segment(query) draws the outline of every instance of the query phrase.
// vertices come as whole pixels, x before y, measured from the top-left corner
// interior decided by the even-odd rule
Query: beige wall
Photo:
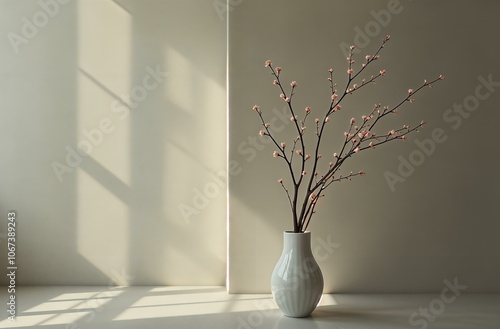
[[[0,246],[4,251],[7,211],[18,211],[18,284],[157,284],[224,285],[227,262],[230,292],[268,292],[270,275],[281,250],[282,232],[291,228],[287,202],[276,182],[284,168],[271,155],[273,148],[256,138],[260,128],[251,106],[258,103],[284,126],[289,122],[263,63],[269,58],[284,68],[283,77],[298,81],[296,104],[321,109],[327,102],[326,68],[333,67],[344,73],[345,58],[340,46],[356,43],[362,55],[372,50],[385,34],[393,35],[379,65],[387,69],[388,77],[353,100],[336,119],[340,122],[359,115],[375,101],[394,103],[409,87],[443,72],[448,79],[420,96],[414,105],[395,119],[398,124],[428,121],[428,126],[404,144],[391,145],[353,159],[346,171],[365,169],[367,176],[334,187],[327,195],[312,225],[313,250],[325,274],[325,292],[417,292],[440,291],[446,278],[468,286],[467,292],[500,291],[498,249],[499,218],[495,205],[500,189],[495,139],[499,105],[498,86],[480,87],[482,79],[500,81],[496,40],[498,4],[492,1],[282,1],[242,0],[229,2],[229,135],[226,130],[226,26],[228,13],[221,1],[45,0],[45,10],[38,1],[1,0],[0,76],[0,154]],[[397,172],[402,159],[416,161],[420,153],[416,140],[427,141],[435,130],[443,131],[446,139],[423,157],[411,175]],[[392,191],[384,175],[389,171],[405,180],[395,184]],[[229,251],[226,247],[226,210],[229,205]],[[225,174],[230,176],[228,204]],[[0,262],[5,265],[6,252],[0,252]],[[229,166],[225,166],[229,139]]]
[[[327,192],[309,229],[313,232],[313,249],[325,276],[325,292],[440,292],[444,281],[457,279],[459,284],[468,285],[467,292],[499,292],[500,261],[498,257],[500,222],[497,205],[500,188],[498,168],[500,159],[496,143],[500,100],[500,76],[497,35],[499,3],[492,1],[411,1],[402,0],[358,1],[242,1],[230,12],[229,73],[230,159],[239,164],[241,172],[230,177],[230,215],[229,282],[231,292],[268,292],[271,272],[281,252],[282,231],[293,229],[287,200],[276,180],[286,176],[284,165],[272,157],[273,147],[256,138],[260,129],[257,117],[250,107],[259,103],[269,121],[274,117],[278,129],[287,124],[288,113],[281,122],[283,103],[263,62],[268,59],[283,68],[282,77],[286,82],[298,81],[294,102],[299,110],[308,105],[318,111],[328,106],[327,68],[334,67],[342,84],[345,80],[346,60],[340,46],[354,44],[361,50],[358,59],[373,51],[384,36],[389,33],[392,38],[374,72],[385,68],[388,74],[383,80],[361,92],[347,103],[331,125],[334,131],[325,142],[327,156],[338,150],[338,139],[350,117],[365,114],[376,101],[392,105],[411,88],[442,73],[447,77],[445,81],[419,95],[417,101],[394,118],[394,125],[413,124],[425,119],[429,124],[418,134],[412,135],[406,143],[384,145],[372,153],[362,153],[344,166],[344,172],[366,170],[366,176],[336,185]],[[401,181],[390,185],[384,175],[399,175]],[[414,171],[405,171],[400,162],[413,162]],[[440,135],[433,149],[429,145],[433,134]],[[427,153],[422,152],[417,141],[428,144]],[[496,81],[494,85],[485,86],[484,79]]]
[[[61,1],[1,0],[0,73],[0,148],[2,156],[0,163],[0,234],[6,231],[7,210],[16,210],[18,219],[18,284],[105,285],[109,283],[138,285],[157,284],[224,285],[226,270],[226,208],[225,189],[207,203],[192,205],[197,190],[213,180],[211,173],[226,169],[226,21],[220,18],[211,1],[169,1],[85,0]],[[6,262],[5,239],[1,237],[1,265]]]

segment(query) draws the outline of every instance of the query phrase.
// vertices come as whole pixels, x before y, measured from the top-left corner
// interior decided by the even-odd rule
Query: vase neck
[[[284,234],[284,247],[285,249],[290,248],[298,248],[296,247],[305,248],[310,248],[311,244],[311,234],[309,231],[298,233],[294,233],[289,231],[285,231]]]

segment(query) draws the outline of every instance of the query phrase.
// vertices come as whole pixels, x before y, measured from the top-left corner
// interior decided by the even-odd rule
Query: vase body
[[[291,317],[307,317],[312,313],[318,304],[322,295],[324,282],[321,271],[311,251],[311,232],[296,233],[285,231],[284,236],[283,251],[273,271],[271,281],[272,294],[276,303],[284,315]]]

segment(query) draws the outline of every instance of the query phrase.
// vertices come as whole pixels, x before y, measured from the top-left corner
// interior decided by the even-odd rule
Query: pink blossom
[[[370,142],[369,145],[370,148],[373,148],[374,147],[373,142]]]
[[[280,68],[282,67],[276,67],[277,74],[278,73],[280,73],[282,69]]]
[[[353,86],[353,89],[357,89],[358,87],[357,83],[356,85],[355,83]]]
[[[334,152],[333,157],[338,158],[338,154],[336,152],[335,154]]]
[[[269,123],[265,123],[264,126],[265,128],[269,128],[270,126],[270,124]]]
[[[342,107],[340,105],[336,105],[335,108],[336,111],[340,111]]]
[[[322,154],[319,154],[317,158],[319,159],[322,158]]]
[[[303,150],[299,149],[297,151],[296,149],[296,153],[299,155],[302,155],[302,151]]]
[[[312,200],[316,199],[316,194],[312,193],[311,192],[310,199],[311,200]]]
[[[333,69],[331,67],[328,71],[329,73],[333,73]]]
[[[284,99],[285,101],[285,102],[289,103],[290,102],[290,98],[288,97]]]
[[[308,154],[306,154],[305,159],[306,160],[310,159],[310,155]]]
[[[305,131],[307,127],[306,126],[302,126],[301,129],[302,133],[303,132]]]
[[[363,121],[367,121],[368,119],[369,118],[365,115],[361,115],[363,116],[361,117]]]
[[[329,162],[329,167],[332,167],[334,165],[333,162]]]
[[[283,183],[283,181],[280,177],[280,179],[278,179],[278,183],[281,184]]]
[[[351,118],[350,123],[351,125],[355,123],[355,118]]]
[[[264,130],[260,130],[259,133],[260,136],[265,136],[266,134]]]
[[[344,136],[347,137],[349,136],[349,133],[348,132],[344,132]]]
[[[328,117],[327,118],[326,116],[325,121],[327,124],[330,120],[330,118]]]
[[[364,171],[359,171],[358,174],[362,176],[366,174],[365,173]]]
[[[317,118],[315,119],[315,123],[317,123],[318,124],[320,120]]]
[[[366,61],[369,61],[371,57],[371,55],[366,55],[365,57]]]
[[[379,73],[381,76],[385,76],[386,74],[386,70],[384,69],[379,72]]]
[[[290,83],[291,87],[296,87],[297,86],[297,82],[295,81],[293,81]]]
[[[273,153],[273,157],[278,157],[279,156],[279,152],[278,151],[274,151]]]
[[[296,121],[296,118],[292,116],[290,119],[291,122],[292,120],[292,122]]]
[[[286,144],[285,143],[281,143],[281,147],[283,150],[286,146]]]
[[[445,76],[443,75],[439,75],[439,79],[442,80],[446,79],[445,78]]]
[[[352,45],[350,46],[350,50],[352,50],[356,48],[354,47],[356,46]]]
[[[395,135],[396,134],[395,130],[391,130],[390,132],[389,130],[389,135]]]
[[[260,108],[260,106],[258,105],[254,105],[252,109],[258,112]]]
[[[280,94],[280,98],[284,99],[287,97],[283,94],[284,93]]]
[[[333,94],[332,94],[331,98],[332,100],[336,100],[338,97],[339,96],[335,93]]]
[[[413,94],[413,89],[408,89],[408,94]]]
[[[358,153],[360,150],[359,146],[358,148],[357,146],[354,150],[355,153]]]
[[[308,173],[305,171],[304,171],[302,172],[302,176],[304,176]]]
[[[311,112],[311,108],[310,107],[306,107],[305,110],[306,113],[310,113]]]
[[[405,135],[404,135],[400,138],[404,141],[406,141],[406,139],[407,139]]]
[[[353,69],[348,69],[347,72],[349,75],[353,74]]]
[[[265,67],[268,67],[272,64],[270,60],[266,60],[265,63]]]
[[[274,79],[273,84],[278,85],[279,83],[276,79],[275,81]]]

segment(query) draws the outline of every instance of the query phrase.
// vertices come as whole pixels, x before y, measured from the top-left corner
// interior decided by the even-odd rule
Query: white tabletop
[[[401,328],[500,329],[500,294],[460,294],[459,296],[434,294],[396,294],[357,295],[338,294],[324,295],[318,307],[309,318],[295,319],[282,316],[269,294],[227,294],[224,287],[19,287],[16,296],[16,322],[8,321],[5,310],[0,313],[0,328],[51,328],[63,329],[90,328],[94,329],[131,328],[137,329],[150,328],[158,329],[209,328],[214,329],[292,328],[382,329]],[[2,293],[2,305],[6,305],[4,300],[6,295]]]

